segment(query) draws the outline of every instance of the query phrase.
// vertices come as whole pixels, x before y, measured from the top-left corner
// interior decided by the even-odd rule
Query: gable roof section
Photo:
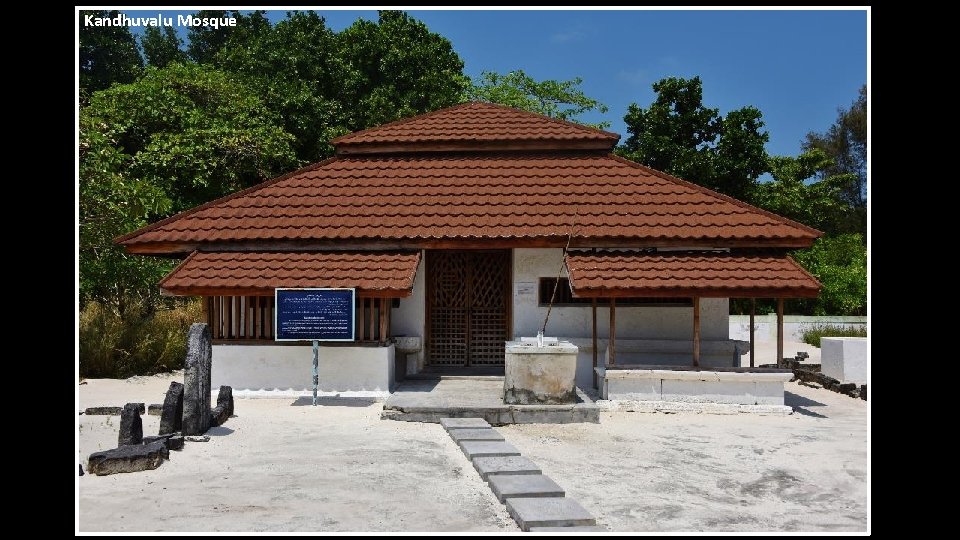
[[[617,134],[541,115],[490,103],[470,102],[341,136],[332,141],[339,155],[381,153],[447,151],[550,150],[611,150],[621,136]]]
[[[420,256],[418,252],[194,252],[160,282],[160,286],[165,292],[178,295],[235,295],[272,296],[275,288],[348,287],[359,289],[358,294],[364,297],[407,297],[411,293]]]
[[[429,242],[493,241],[547,239],[563,243],[572,232],[577,246],[600,240],[648,245],[805,247],[820,235],[819,231],[616,156],[591,153],[491,153],[463,155],[361,156],[333,158],[185,212],[116,239],[134,253],[188,253],[205,244],[264,242],[321,243],[354,243],[389,242],[402,247],[426,247]]]
[[[598,253],[570,252],[564,257],[572,290],[577,297],[677,297],[690,296],[713,297],[817,297],[821,284],[790,257],[783,254],[735,254],[724,252],[641,252],[607,251]]]

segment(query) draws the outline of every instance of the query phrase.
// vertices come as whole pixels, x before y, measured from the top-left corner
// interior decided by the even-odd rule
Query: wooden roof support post
[[[779,368],[783,361],[783,350],[784,334],[783,315],[784,303],[783,298],[777,298],[777,361],[776,363]]]
[[[700,363],[700,297],[693,297],[693,367],[699,367]]]
[[[593,387],[597,389],[598,383],[598,377],[596,371],[598,356],[597,321],[597,298],[591,298],[592,318],[592,352],[593,356],[592,360],[593,370],[592,369],[593,377]]]
[[[616,351],[615,347],[616,335],[616,321],[615,317],[616,311],[616,297],[610,297],[610,310],[609,325],[610,323],[608,349],[609,365],[615,365],[616,361]]]
[[[388,302],[388,298],[379,298],[379,341],[381,345],[385,345],[388,340],[388,312],[390,308]]]
[[[755,298],[751,298],[751,305],[749,322],[750,356],[750,368],[755,367],[755,332],[754,328],[755,310]]]

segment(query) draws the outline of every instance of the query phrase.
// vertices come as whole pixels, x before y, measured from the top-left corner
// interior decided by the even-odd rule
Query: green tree
[[[469,85],[469,79],[463,75],[463,62],[446,38],[430,31],[425,24],[400,11],[380,11],[377,23],[360,19],[337,35],[341,58],[345,66],[341,98],[346,119],[344,126],[346,131],[353,131],[457,104]]]
[[[811,248],[794,252],[793,257],[822,282],[823,286],[818,299],[797,301],[800,304],[809,304],[813,307],[799,307],[816,315],[865,315],[867,304],[867,253],[864,238],[859,234],[845,234],[832,237],[823,237],[817,240]]]
[[[610,122],[603,122],[596,124],[587,124],[577,119],[581,115],[594,110],[602,113],[608,112],[608,107],[598,101],[586,96],[580,88],[583,80],[579,77],[565,81],[549,80],[537,81],[519,69],[506,74],[484,71],[468,90],[467,101],[482,101],[500,104],[537,113],[602,129],[610,126]]]
[[[155,27],[146,27],[140,38],[140,44],[148,65],[161,68],[173,62],[184,62],[188,60],[186,52],[182,49],[183,43],[174,28],[169,26]]]
[[[85,26],[85,18],[88,14],[94,18],[113,17],[120,15],[119,10],[107,11],[80,11],[79,34],[79,55],[80,91],[85,97],[95,91],[109,88],[112,84],[132,82],[139,76],[143,66],[135,38],[126,26]]]
[[[702,84],[699,76],[691,79],[666,78],[654,83],[653,88],[657,95],[655,101],[646,109],[631,103],[624,118],[630,136],[618,150],[622,156],[740,199],[749,199],[757,178],[767,170],[767,157],[764,145],[770,137],[763,129],[762,113],[749,105],[721,116],[718,109],[705,107],[703,103]]]
[[[188,32],[188,38],[189,44],[187,50],[189,57],[197,63],[208,64],[216,64],[217,57],[221,50],[228,47],[242,48],[259,37],[263,33],[268,31],[271,27],[265,15],[266,11],[260,10],[245,14],[238,11],[210,10],[200,10],[194,16],[200,18],[218,18],[231,17],[236,19],[236,26],[191,26]]]
[[[207,66],[173,64],[161,69],[148,67],[140,80],[92,94],[89,106],[81,109],[80,172],[80,269],[81,301],[97,300],[122,310],[130,295],[155,299],[156,281],[169,267],[169,263],[125,254],[111,239],[150,222],[265,180],[297,165],[291,146],[293,138],[278,125],[275,117],[250,90],[227,75]]]
[[[814,149],[795,157],[780,156],[769,158],[769,168],[774,181],[757,183],[751,203],[777,214],[829,233],[837,231],[845,218],[844,214],[848,209],[841,196],[842,189],[850,180],[850,175],[840,175],[828,177],[813,181],[818,171],[831,166],[832,161],[824,152]]]
[[[317,161],[332,154],[333,149],[327,141],[347,131],[344,110],[351,105],[343,103],[340,99],[344,67],[339,51],[335,33],[326,27],[324,19],[313,12],[293,12],[271,28],[259,32],[242,46],[230,46],[222,48],[216,58],[217,65],[224,69],[241,75],[261,97],[268,108],[278,114],[284,128],[296,138],[295,149],[297,156],[304,161]]]

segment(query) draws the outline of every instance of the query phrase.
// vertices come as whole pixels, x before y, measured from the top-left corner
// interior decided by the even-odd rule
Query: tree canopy
[[[79,55],[80,89],[82,95],[109,88],[112,84],[133,82],[140,74],[143,64],[135,38],[126,26],[85,26],[83,16],[90,15],[96,18],[118,16],[120,11],[81,11],[79,30]]]
[[[468,88],[467,101],[483,101],[500,104],[537,113],[556,118],[581,123],[578,116],[594,110],[601,113],[608,113],[608,107],[596,100],[589,97],[579,88],[583,81],[579,77],[565,81],[549,80],[537,81],[519,69],[503,74],[486,71]],[[587,125],[601,129],[609,127],[610,122],[601,122]]]

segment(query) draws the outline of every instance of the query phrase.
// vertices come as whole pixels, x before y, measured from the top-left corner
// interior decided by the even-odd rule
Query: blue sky
[[[650,84],[666,76],[692,77],[698,74],[703,80],[705,105],[725,111],[752,104],[762,111],[770,137],[767,149],[773,155],[796,155],[804,135],[811,130],[823,131],[835,120],[837,107],[850,105],[867,76],[867,16],[865,10],[851,11],[409,11],[412,15],[426,23],[431,30],[448,38],[464,61],[466,74],[476,77],[483,71],[506,72],[520,67],[536,79],[583,79],[583,92],[609,106],[608,114],[584,116],[585,121],[611,121],[610,130],[627,137],[623,117],[630,102],[648,106],[655,96]],[[360,17],[376,21],[376,11],[318,10],[333,30],[341,30]],[[124,11],[131,16],[154,16],[158,11]],[[270,20],[283,19],[285,11],[269,12]],[[185,12],[163,11],[165,17]]]

